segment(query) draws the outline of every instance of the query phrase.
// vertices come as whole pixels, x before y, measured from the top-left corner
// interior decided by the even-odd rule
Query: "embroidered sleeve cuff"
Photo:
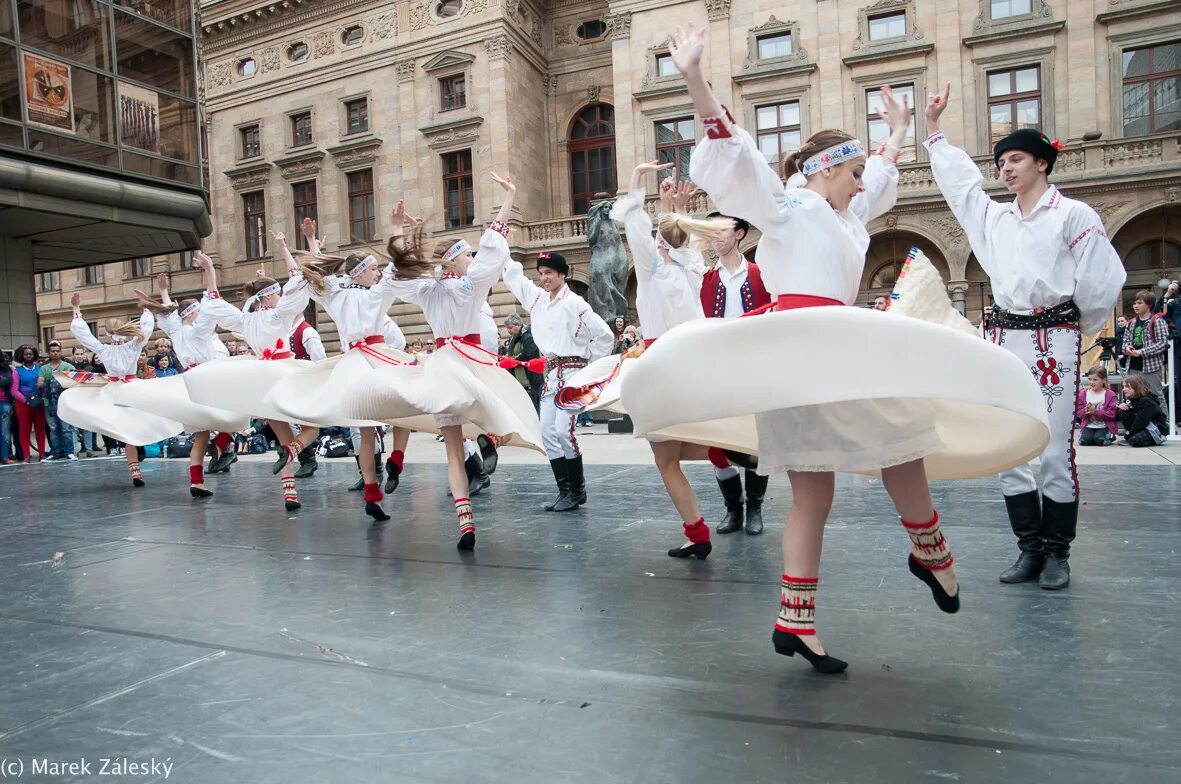
[[[489,227],[491,230],[496,232],[507,238],[510,231],[510,227],[508,223],[498,220],[494,220]]]
[[[221,295],[219,291],[215,290],[213,291],[205,291],[203,297],[209,299],[221,299]]]
[[[946,138],[944,132],[938,131],[929,136],[923,143],[924,147],[929,149],[936,144],[941,142],[945,142]]]
[[[724,114],[719,116],[702,117],[702,125],[705,130],[707,138],[712,139],[731,138],[733,127],[737,124],[728,108],[723,106]]]

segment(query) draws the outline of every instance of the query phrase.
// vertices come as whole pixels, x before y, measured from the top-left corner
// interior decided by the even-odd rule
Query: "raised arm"
[[[638,283],[645,283],[651,279],[654,270],[660,259],[656,242],[653,237],[653,223],[644,206],[646,191],[642,181],[646,174],[663,171],[674,164],[661,164],[657,161],[638,164],[633,171],[627,195],[617,199],[610,212],[610,218],[623,225],[634,263]]]
[[[1071,213],[1066,221],[1063,239],[1067,244],[1076,263],[1074,301],[1080,310],[1080,330],[1090,336],[1097,333],[1111,316],[1126,279],[1126,272],[1118,254],[1107,238],[1100,216],[1087,205],[1078,203],[1071,206]],[[1167,339],[1163,343],[1155,342],[1144,346],[1144,354],[1160,353],[1167,349]],[[1126,329],[1125,336],[1132,331]]]
[[[318,240],[316,236],[317,226],[316,221],[306,216],[301,225],[301,231],[308,245],[309,250],[312,254],[317,255],[321,253],[323,246],[323,238]]]
[[[503,269],[503,280],[507,288],[512,292],[519,302],[526,310],[531,312],[539,297],[546,292],[531,281],[525,274],[521,263],[510,258],[506,262]]]
[[[202,269],[205,288],[207,295],[215,297],[219,296],[218,291],[216,273],[211,258],[202,252],[199,251],[194,257],[194,265]]]
[[[159,273],[156,277],[156,281],[157,287],[160,292],[162,304],[166,306],[172,304],[170,297],[169,278],[166,273]]]
[[[500,277],[505,265],[511,258],[507,237],[510,229],[507,219],[511,214],[511,210],[516,191],[516,187],[510,176],[501,177],[491,172],[491,178],[505,191],[504,201],[495,220],[482,236],[478,251],[468,269],[468,276],[478,289],[491,288]]]
[[[73,308],[73,316],[70,327],[71,335],[83,346],[92,352],[101,354],[105,345],[94,336],[82,315],[80,308],[80,296],[76,291],[71,298],[71,304]]]
[[[280,256],[285,263],[287,269],[288,277],[292,277],[297,273],[299,268],[287,244],[284,232],[272,232],[272,235],[279,250]]]
[[[142,349],[151,340],[151,336],[155,329],[155,319],[153,313],[149,310],[145,308],[142,312],[138,323],[138,327],[144,337],[142,341],[136,341]]]
[[[897,163],[901,144],[911,126],[911,113],[907,96],[900,102],[894,98],[891,88],[887,85],[881,88],[882,106],[878,116],[892,130],[889,138],[882,144],[880,153],[869,156],[862,177],[864,190],[853,198],[849,209],[865,223],[888,212],[896,203],[898,176]]]

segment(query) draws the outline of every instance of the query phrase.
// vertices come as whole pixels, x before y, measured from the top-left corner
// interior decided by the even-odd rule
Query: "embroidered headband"
[[[244,306],[244,310],[250,311],[256,303],[260,302],[262,298],[281,291],[281,286],[277,283],[268,286],[248,298]]]
[[[470,246],[464,239],[460,239],[451,246],[444,254],[442,258],[445,263],[450,262],[466,251],[470,250]]]
[[[200,302],[194,302],[185,308],[180,314],[180,318],[183,319],[194,313],[198,310],[200,306]]]
[[[806,177],[828,168],[838,165],[852,159],[865,156],[865,151],[860,141],[854,139],[831,147],[806,159],[801,168],[802,174]]]
[[[376,258],[372,255],[368,255],[354,267],[347,272],[348,277],[355,278],[376,263]]]

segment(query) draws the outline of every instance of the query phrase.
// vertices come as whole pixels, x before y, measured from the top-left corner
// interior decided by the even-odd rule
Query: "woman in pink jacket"
[[[1079,390],[1076,405],[1076,418],[1081,428],[1079,444],[1083,446],[1105,446],[1115,441],[1117,433],[1117,395],[1109,388],[1106,369],[1101,366],[1095,366],[1087,372],[1088,386]]]

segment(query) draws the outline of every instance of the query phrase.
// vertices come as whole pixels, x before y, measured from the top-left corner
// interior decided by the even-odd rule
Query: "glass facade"
[[[201,181],[196,61],[191,0],[0,0],[0,150],[16,150],[27,156],[56,159],[79,167],[104,169],[201,190]]]

